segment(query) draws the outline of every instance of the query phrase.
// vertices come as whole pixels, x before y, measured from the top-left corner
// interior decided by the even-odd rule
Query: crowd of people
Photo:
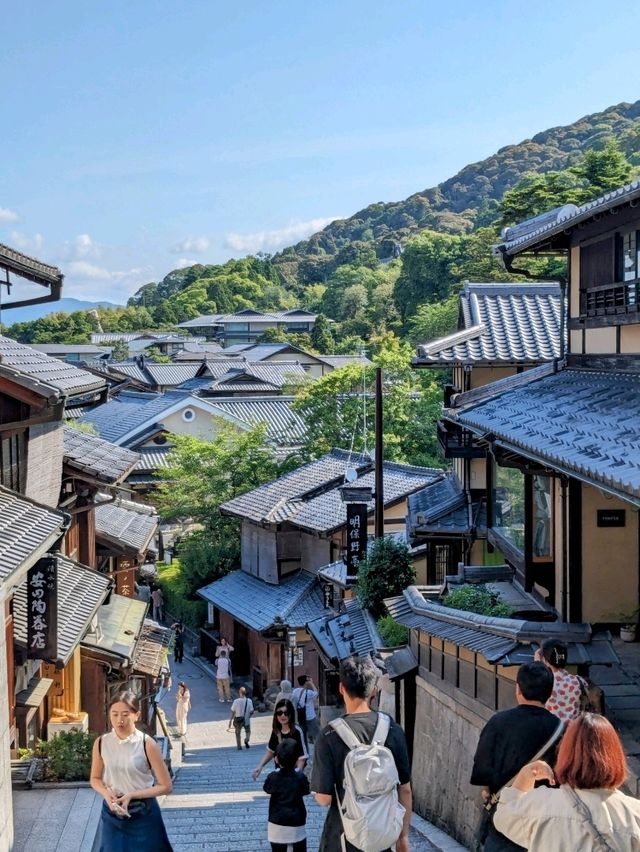
[[[481,787],[482,816],[477,835],[478,848],[488,852],[591,850],[595,852],[640,852],[640,801],[620,791],[628,771],[620,738],[605,716],[593,710],[589,681],[567,671],[568,646],[551,638],[537,649],[534,662],[520,665],[515,682],[516,707],[495,714],[481,730],[469,783]],[[255,782],[268,764],[274,763],[262,786],[269,797],[267,836],[273,852],[307,852],[305,798],[312,792],[318,805],[328,808],[318,852],[408,852],[412,801],[410,764],[404,732],[392,718],[371,708],[380,672],[369,658],[350,658],[340,664],[339,691],[345,713],[321,729],[318,717],[319,691],[309,675],[300,675],[295,686],[283,679],[275,704],[269,741],[251,775]],[[156,798],[171,791],[171,780],[156,743],[135,726],[141,715],[137,697],[131,692],[120,692],[111,704],[112,731],[95,740],[90,784],[103,798],[100,852],[171,850]],[[257,708],[243,685],[231,705],[227,730],[234,731],[237,749],[251,748],[251,719]],[[231,645],[222,637],[215,656],[219,701],[231,701]],[[176,724],[179,736],[186,736],[191,696],[185,681],[180,681],[176,695]],[[173,625],[175,662],[182,663],[184,630],[180,622]]]

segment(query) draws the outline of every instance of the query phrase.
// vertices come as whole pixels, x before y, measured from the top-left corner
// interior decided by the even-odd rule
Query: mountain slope
[[[571,124],[548,129],[521,143],[504,147],[487,159],[467,166],[454,176],[435,187],[417,193],[402,201],[371,204],[348,219],[335,221],[308,239],[278,253],[273,259],[288,280],[304,283],[323,278],[342,262],[349,262],[354,250],[353,244],[363,243],[374,246],[377,256],[382,259],[391,256],[395,242],[401,242],[424,228],[453,233],[462,233],[487,223],[494,218],[498,202],[506,190],[512,188],[527,172],[540,172],[563,169],[572,164],[589,148],[602,148],[610,138],[614,137],[633,164],[640,164],[640,100],[632,104],[623,103],[584,117]]]

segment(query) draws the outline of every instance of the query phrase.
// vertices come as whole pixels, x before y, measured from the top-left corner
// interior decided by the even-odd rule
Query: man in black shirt
[[[544,708],[553,690],[553,674],[541,663],[522,664],[517,674],[516,691],[517,707],[498,713],[490,719],[481,733],[475,756],[471,778],[471,784],[483,786],[483,798],[488,799],[491,794],[496,793],[516,775],[518,771],[532,759],[558,727],[559,719]],[[491,823],[483,852],[515,852],[522,849],[496,830]],[[543,758],[553,766],[557,742]]]
[[[341,802],[344,795],[344,761],[349,749],[331,726],[326,726],[316,741],[311,784],[317,802],[322,806],[330,806],[320,842],[319,852],[340,852],[343,829],[337,805],[336,790]],[[378,714],[370,710],[368,702],[374,693],[378,672],[370,659],[349,658],[341,663],[339,689],[345,703],[346,713],[344,718],[360,741],[370,743],[378,720]],[[385,745],[394,757],[399,776],[398,799],[405,809],[405,816],[401,835],[396,844],[396,852],[409,852],[408,837],[412,805],[409,760],[404,732],[392,719]],[[359,852],[347,841],[346,852]]]

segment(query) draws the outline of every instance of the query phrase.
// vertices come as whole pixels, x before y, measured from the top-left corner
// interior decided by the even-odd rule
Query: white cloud
[[[100,249],[93,241],[89,234],[81,234],[75,237],[74,249],[76,258],[95,257],[100,257]]]
[[[320,230],[339,217],[316,218],[305,222],[293,222],[283,228],[269,231],[261,231],[251,234],[230,233],[226,235],[225,242],[226,247],[241,253],[254,253],[258,251],[274,251],[304,239]]]
[[[180,258],[176,263],[176,267],[174,268],[180,269],[192,266],[198,263],[198,260],[193,260],[186,258]]]
[[[43,241],[42,235],[38,233],[32,236],[13,230],[10,235],[10,245],[24,252],[36,252],[41,249]]]
[[[70,273],[77,276],[80,276],[94,280],[111,280],[114,275],[105,268],[101,267],[83,260],[78,260],[70,263],[68,268]]]
[[[190,236],[174,245],[170,250],[173,254],[179,254],[187,252],[204,253],[210,248],[210,240],[205,236]]]
[[[0,207],[0,222],[4,222],[6,223],[10,222],[14,222],[18,220],[18,215],[15,211],[5,208]]]

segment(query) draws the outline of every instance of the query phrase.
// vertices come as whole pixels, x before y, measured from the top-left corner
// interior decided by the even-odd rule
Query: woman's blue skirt
[[[100,826],[100,837],[99,852],[172,852],[172,847],[169,841],[157,800],[154,798],[134,800],[136,809],[140,808],[140,812],[134,814],[128,818],[119,817],[110,811],[107,804],[103,801]]]

